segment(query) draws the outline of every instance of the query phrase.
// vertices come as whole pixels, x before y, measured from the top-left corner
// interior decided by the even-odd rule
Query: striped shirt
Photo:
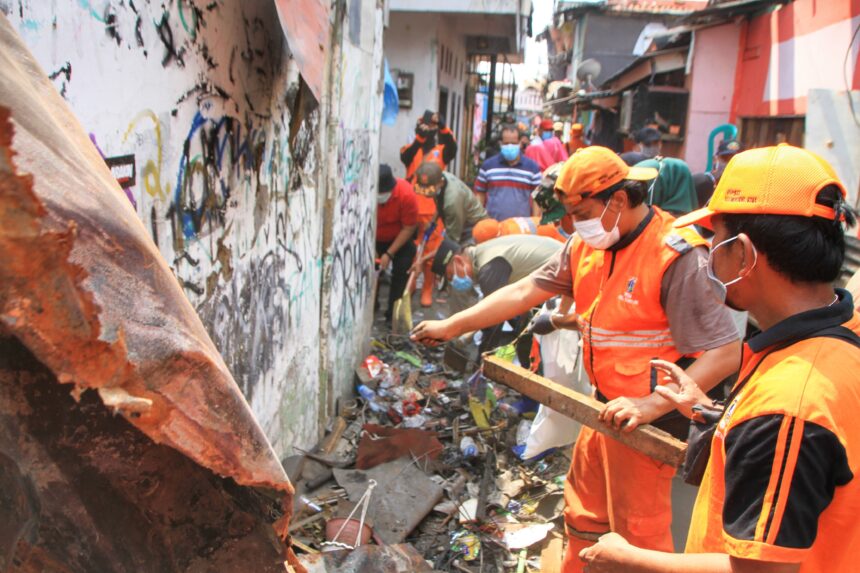
[[[484,160],[475,183],[475,192],[487,193],[486,209],[489,216],[499,221],[513,217],[527,217],[531,215],[531,193],[540,184],[542,176],[539,166],[532,160],[521,155],[514,165],[509,165],[504,159],[500,153],[488,159]]]

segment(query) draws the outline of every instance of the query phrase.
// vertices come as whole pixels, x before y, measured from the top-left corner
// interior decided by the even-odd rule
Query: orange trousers
[[[577,556],[582,549],[594,544],[597,536],[612,531],[621,535],[631,543],[639,547],[667,552],[674,550],[671,532],[671,484],[675,471],[673,467],[656,461],[588,427],[583,427],[574,446],[572,459],[565,485],[565,520],[568,531],[568,544],[562,569],[563,573],[581,572],[584,566]],[[584,536],[577,536],[576,532],[583,532]]]

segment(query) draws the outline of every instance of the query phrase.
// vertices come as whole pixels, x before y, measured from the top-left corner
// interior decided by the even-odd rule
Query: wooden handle
[[[669,434],[651,425],[642,425],[628,433],[622,432],[600,421],[598,417],[604,406],[601,402],[494,356],[484,356],[483,372],[486,377],[516,390],[522,394],[626,445],[658,461],[677,467],[684,462],[687,445]]]

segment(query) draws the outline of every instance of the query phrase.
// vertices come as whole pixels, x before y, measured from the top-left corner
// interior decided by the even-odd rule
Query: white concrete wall
[[[339,45],[333,50],[332,61],[335,71],[331,88],[331,107],[329,119],[328,175],[329,179],[327,203],[331,226],[324,239],[326,262],[324,277],[324,300],[322,327],[329,332],[323,353],[327,390],[325,401],[328,412],[333,413],[336,398],[353,393],[352,385],[357,357],[364,357],[369,348],[373,308],[372,294],[374,278],[376,201],[382,104],[382,11],[374,0],[362,0],[359,11],[349,13],[344,25]],[[349,7],[358,6],[353,2],[346,2]]]
[[[126,192],[197,310],[277,452],[282,456],[295,447],[307,448],[317,441],[322,420],[330,410],[333,386],[347,380],[360,353],[357,340],[369,330],[367,277],[372,260],[367,249],[373,233],[379,108],[379,63],[381,59],[381,16],[375,0],[364,0],[360,49],[346,46],[335,75],[336,93],[296,123],[297,133],[289,138],[298,88],[298,71],[290,57],[272,0],[217,2],[189,0],[0,0],[0,10],[10,19],[106,157],[132,155],[138,178]],[[320,321],[325,304],[335,309],[331,322]],[[343,287],[340,291],[323,285],[326,278]],[[340,157],[327,163],[331,150],[340,150]],[[334,241],[324,245],[326,226]]]
[[[415,123],[426,109],[444,112],[447,123],[452,129],[460,145],[467,120],[464,109],[468,66],[465,42],[465,33],[457,21],[462,18],[456,15],[391,12],[389,27],[385,30],[385,54],[393,74],[395,69],[415,74],[415,84],[412,109],[401,109],[395,124],[391,126],[382,126],[381,160],[391,166],[397,176],[405,176],[405,167],[399,159],[399,148],[412,142],[415,135]],[[448,102],[446,110],[439,110],[440,88],[448,89]],[[461,157],[459,149],[457,159],[448,167],[452,172],[459,173],[461,166]],[[454,105],[460,110],[457,114],[453,113]],[[451,63],[446,67],[445,60],[449,58]]]
[[[694,173],[704,171],[707,165],[708,155],[708,136],[714,128],[729,121],[734,85],[739,43],[740,25],[731,23],[695,31],[695,39],[690,82],[690,94],[687,126],[682,157],[689,165]]]
[[[439,81],[438,72],[438,42],[437,29],[441,20],[440,15],[391,12],[388,26],[384,35],[384,52],[393,75],[397,69],[414,75],[413,105],[411,109],[400,109],[395,125],[383,125],[380,146],[380,161],[390,165],[394,171],[395,176],[401,177],[405,176],[405,167],[400,160],[399,151],[402,146],[411,143],[414,139],[416,122],[426,109],[437,109]]]
[[[440,56],[437,60],[439,87],[448,89],[448,108],[445,113],[448,124],[454,132],[459,145],[462,141],[464,128],[466,122],[464,106],[465,90],[468,77],[468,65],[465,44],[465,36],[454,26],[457,16],[445,15],[442,19],[438,32],[439,51]],[[459,174],[461,166],[461,147],[459,147],[457,157],[448,167],[451,172]],[[451,61],[446,70],[441,54],[443,45],[451,54],[446,58]],[[458,109],[459,120],[455,125],[456,116],[453,110],[455,103]]]

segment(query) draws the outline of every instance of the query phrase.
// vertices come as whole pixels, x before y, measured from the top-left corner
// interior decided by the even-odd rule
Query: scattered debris
[[[297,487],[295,517],[289,531],[308,571],[520,571],[559,570],[563,554],[563,484],[569,461],[567,448],[546,450],[526,461],[520,459],[538,406],[535,402],[476,373],[468,344],[458,343],[457,352],[468,359],[452,360],[450,351],[413,346],[405,335],[385,335],[372,340],[373,353],[354,370],[358,399],[341,401],[329,434],[310,453],[284,460]],[[513,353],[503,348],[496,356],[513,358]]]

